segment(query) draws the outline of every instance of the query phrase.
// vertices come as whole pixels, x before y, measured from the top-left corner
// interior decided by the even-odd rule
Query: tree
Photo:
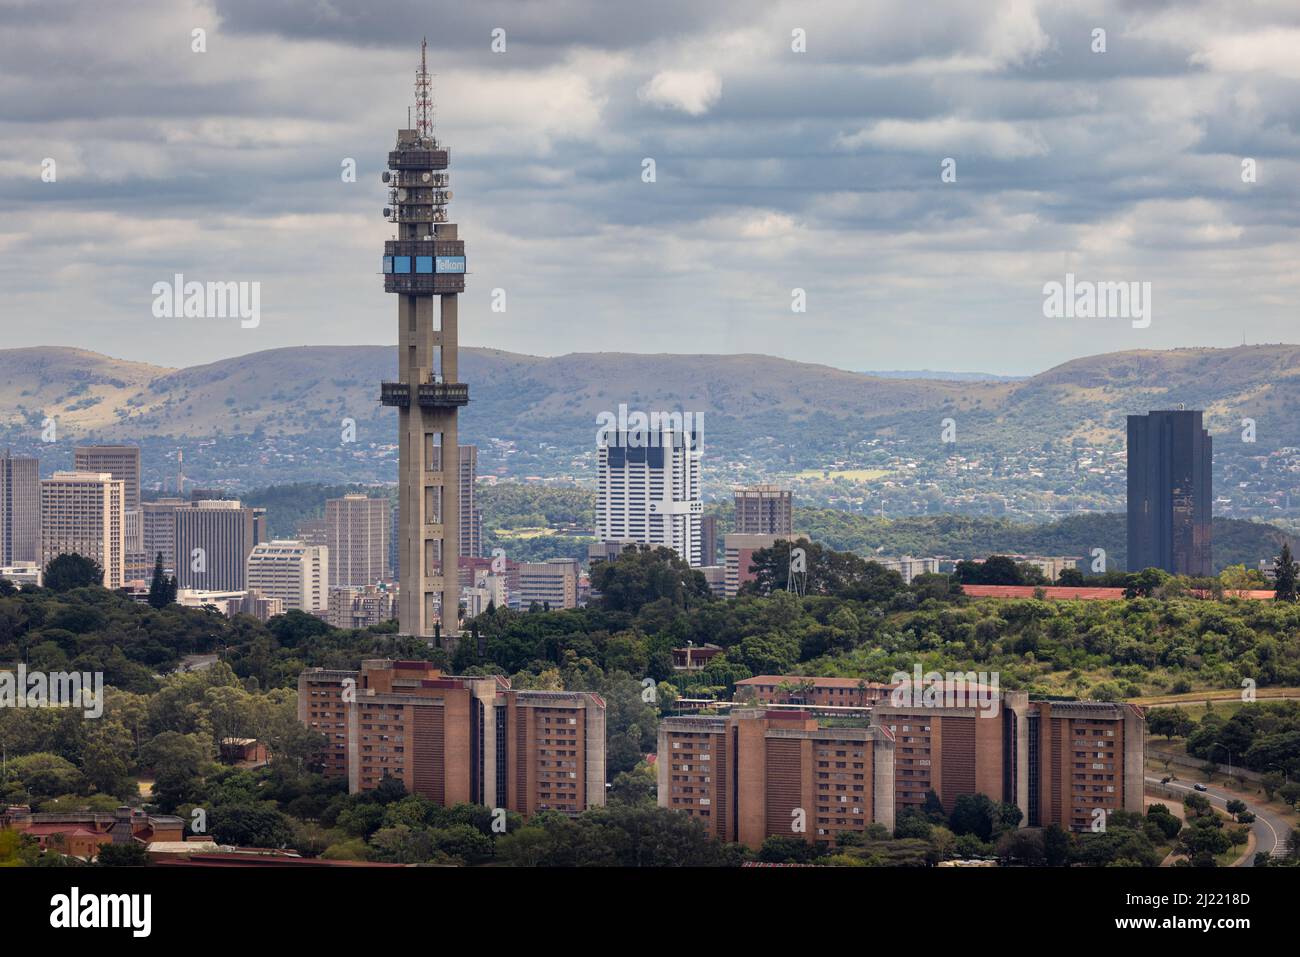
[[[1164,735],[1169,739],[1176,737],[1186,737],[1195,727],[1195,722],[1182,708],[1175,706],[1171,708],[1155,708],[1148,712],[1147,719],[1148,728],[1151,733]]]
[[[81,771],[71,762],[56,754],[39,752],[8,759],[8,774],[22,782],[23,789],[37,799],[68,794],[82,793],[85,787],[85,780]]]
[[[907,591],[901,574],[851,552],[839,552],[802,538],[795,542],[779,540],[770,548],[756,550],[752,553],[749,571],[755,578],[742,587],[742,593],[764,595],[786,590],[789,578],[790,556],[792,548],[804,549],[807,575],[806,592],[810,595],[830,595],[842,598],[869,601],[886,601],[898,593]]]
[[[149,861],[147,845],[134,840],[124,843],[107,843],[100,846],[96,859],[97,866],[104,867],[139,867],[149,865]]]
[[[163,731],[141,747],[141,761],[144,766],[152,768],[155,774],[154,797],[165,810],[171,810],[195,797],[202,782],[202,775],[210,759],[210,740],[199,734],[184,734],[174,731]]]
[[[674,550],[660,546],[653,549],[643,545],[627,548],[614,559],[597,563],[591,573],[591,589],[600,593],[600,605],[607,610],[637,613],[644,606],[666,598],[674,608],[685,609],[712,601],[713,595],[703,574],[679,557]]]
[[[1174,577],[1160,568],[1146,568],[1139,572],[1126,575],[1124,579],[1126,598],[1151,597],[1157,590],[1168,583]]]
[[[954,803],[953,810],[948,823],[949,828],[959,836],[971,834],[975,836],[982,842],[988,842],[996,830],[1004,830],[1002,809],[985,794],[961,794]]]
[[[164,571],[162,552],[157,552],[148,595],[148,604],[155,609],[161,609],[174,602],[176,597],[177,585],[175,577],[168,577]]]
[[[1065,866],[1069,861],[1071,855],[1073,840],[1072,836],[1058,824],[1054,822],[1043,831],[1044,860],[1047,865],[1054,867]]]
[[[1275,600],[1280,601],[1295,602],[1300,599],[1300,567],[1293,559],[1289,543],[1283,542],[1280,554],[1275,563]]]
[[[294,838],[293,822],[285,814],[265,803],[223,805],[213,809],[211,827],[213,836],[218,843],[250,847],[277,848],[286,847]]]
[[[65,592],[78,588],[103,585],[104,575],[102,567],[94,560],[75,553],[57,555],[46,565],[43,575],[43,586],[55,592]]]

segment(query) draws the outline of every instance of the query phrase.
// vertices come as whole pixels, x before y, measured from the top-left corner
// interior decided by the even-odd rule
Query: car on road
[[[1202,784],[1198,783],[1193,785],[1193,788],[1197,791],[1204,792],[1208,791],[1207,785]]]

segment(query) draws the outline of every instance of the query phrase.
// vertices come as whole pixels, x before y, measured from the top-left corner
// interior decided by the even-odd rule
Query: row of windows
[[[463,274],[465,270],[465,256],[460,256],[414,256],[383,256],[383,273],[388,274],[412,274],[412,260],[414,260],[414,273],[419,274]]]

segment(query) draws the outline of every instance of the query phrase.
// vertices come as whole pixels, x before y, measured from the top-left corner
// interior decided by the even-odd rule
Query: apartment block
[[[1056,823],[1074,832],[1089,830],[1102,813],[1108,816],[1116,810],[1143,812],[1143,778],[1145,719],[1140,709],[1124,703],[1043,701],[1031,703],[1024,722],[1025,740],[1022,749],[1025,765],[1027,825],[1034,826]]]
[[[873,725],[864,713],[855,722],[842,717],[831,722],[807,711],[736,709],[727,716],[693,716],[664,718],[660,724],[657,765],[659,806],[680,810],[702,821],[716,837],[757,847],[769,836],[799,836],[818,843],[835,843],[843,831],[863,832],[874,822],[893,829],[893,740],[887,730]]]
[[[896,706],[886,699],[874,705],[872,722],[888,730],[895,738],[895,807],[897,814],[909,807],[922,809],[929,791],[935,792],[945,811],[951,812],[958,796],[981,793],[996,801],[1018,804],[1027,818],[1026,781],[1019,780],[1021,760],[1017,737],[1017,723],[1029,707],[1025,692],[1002,692],[997,700],[997,708],[979,709],[972,701],[970,707],[923,706],[919,701],[907,706]]]
[[[390,504],[387,498],[372,498],[359,494],[349,494],[340,498],[327,500],[325,508],[326,533],[329,558],[329,585],[333,587],[373,585],[391,578],[391,570],[388,562],[391,527]]]
[[[328,737],[320,759],[325,774],[347,778],[350,793],[373,789],[387,776],[401,780],[408,790],[445,805],[467,802],[517,811],[527,817],[546,809],[574,814],[605,802],[605,702],[595,693],[516,691],[505,677],[464,677],[444,675],[426,661],[365,660],[358,672],[311,669],[299,675],[299,719]]]
[[[311,613],[325,613],[328,606],[327,586],[330,560],[329,548],[321,546],[310,546],[295,540],[275,540],[256,545],[248,556],[246,576],[247,587],[261,592],[265,597],[282,599],[286,611],[299,610]]]
[[[41,482],[41,564],[44,568],[57,555],[74,553],[96,561],[103,571],[103,586],[114,590],[124,585],[125,553],[124,483],[107,472],[62,471]]]
[[[1023,827],[1057,825],[1078,832],[1090,830],[1097,819],[1118,810],[1142,812],[1145,722],[1141,709],[1123,703],[1029,700],[1027,693],[983,690],[983,696],[961,698],[961,683],[945,682],[935,699],[890,696],[891,685],[836,679],[765,675],[738,684],[738,700],[729,714],[666,717],[661,721],[657,764],[660,806],[674,808],[704,821],[717,837],[756,846],[773,834],[803,833],[809,841],[834,841],[839,830],[862,830],[873,820],[890,826],[908,808],[922,809],[931,790],[948,813],[962,795],[979,794],[1020,807]],[[807,830],[792,833],[789,823],[801,809]]]

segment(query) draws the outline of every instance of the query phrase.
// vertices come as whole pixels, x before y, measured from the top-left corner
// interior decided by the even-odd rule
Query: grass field
[[[796,474],[795,478],[806,479],[823,479],[828,480],[843,479],[853,482],[870,482],[890,474],[887,470],[871,469],[829,469],[825,470],[817,469],[806,469]]]
[[[550,536],[557,534],[555,529],[547,527],[525,527],[510,529],[495,529],[494,533],[498,538],[507,539],[532,539]]]

